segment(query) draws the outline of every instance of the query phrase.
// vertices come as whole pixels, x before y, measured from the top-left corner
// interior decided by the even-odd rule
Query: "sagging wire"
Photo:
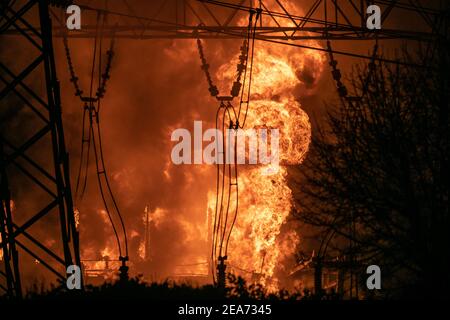
[[[106,14],[146,21],[150,23],[157,23],[168,26],[177,26],[178,24],[147,17],[129,14],[87,6],[88,5],[80,5],[81,9],[97,12],[102,12]],[[285,45],[304,49],[308,49],[328,53],[328,49],[320,47],[316,47],[289,42],[280,41],[280,40],[269,39],[262,37],[256,37],[257,40],[275,44]],[[303,24],[307,21],[322,25],[326,25],[326,23],[319,20],[307,20],[303,17],[292,15],[278,15],[273,12],[260,9],[256,10],[261,10],[261,14],[267,15],[271,15],[275,17],[287,18],[301,21]],[[391,64],[409,66],[419,68],[426,68],[428,66],[396,60],[394,60],[377,57],[375,61]],[[238,38],[242,38],[240,33],[202,26],[202,30]],[[371,60],[373,57],[348,52],[333,50],[334,54],[347,56],[357,58]],[[244,6],[234,6],[228,8],[240,9],[238,10],[248,11],[250,7]],[[339,25],[342,27],[349,27],[346,25]],[[197,0],[202,1],[204,0]]]
[[[127,234],[123,218],[116,200],[112,191],[105,165],[101,135],[100,116],[101,101],[106,91],[106,84],[110,77],[111,64],[114,53],[114,46],[115,42],[114,33],[111,39],[110,46],[106,53],[107,59],[103,73],[102,70],[102,47],[104,28],[107,17],[104,13],[98,11],[97,16],[96,34],[94,42],[93,57],[90,79],[89,96],[85,97],[78,83],[78,78],[75,73],[71,57],[70,50],[66,33],[63,38],[65,50],[71,76],[70,80],[73,84],[75,89],[75,96],[78,96],[83,103],[82,135],[80,157],[80,161],[77,178],[75,198],[77,202],[83,199],[87,184],[90,159],[90,153],[91,145],[93,150],[96,170],[97,180],[103,205],[106,212],[116,240],[119,253],[119,259],[122,263],[120,270],[121,279],[126,279],[128,268],[125,263],[128,261],[128,243]],[[120,238],[119,233],[110,210],[114,210],[119,221],[123,237],[124,249]],[[98,65],[98,70],[97,89],[94,96],[94,86],[95,66]],[[108,204],[107,196],[109,196],[110,206]]]
[[[209,65],[206,60],[201,39],[197,37],[197,43],[200,59],[202,63],[201,68],[205,74],[211,96],[215,97],[220,103],[216,113],[216,130],[230,134],[226,140],[224,135],[220,145],[216,136],[216,196],[212,236],[211,263],[213,282],[224,287],[225,261],[228,255],[228,248],[232,231],[235,225],[238,213],[239,197],[237,159],[237,134],[239,129],[243,129],[246,121],[250,100],[252,72],[257,23],[261,13],[261,9],[251,9],[249,13],[249,20],[246,38],[243,42],[236,71],[236,78],[232,86],[229,96],[219,96],[219,90],[212,80],[209,70]],[[234,160],[230,163],[229,159],[225,159],[226,150],[231,144],[234,148],[233,153]],[[235,187],[235,204],[233,218],[230,217],[230,207],[233,187]],[[240,95],[239,108],[237,113],[231,102]],[[216,264],[218,271],[218,281],[216,281],[215,270]],[[242,124],[239,123],[242,112],[244,116]],[[245,113],[241,110],[246,103]],[[241,84],[242,74],[243,79]]]
[[[246,79],[248,59],[247,60],[244,77],[243,85],[243,89],[241,92],[239,107],[236,123],[237,127],[244,128],[247,117],[250,101],[251,84],[252,80],[252,75],[254,56],[254,45],[256,37],[256,33],[257,23],[260,17],[261,9],[256,10],[256,18],[253,27],[253,29],[248,31],[248,42],[250,42],[250,34],[252,34],[251,42],[252,40],[251,48],[251,52],[249,76],[249,83],[248,87],[246,100],[244,100],[245,85]],[[241,126],[240,118],[242,106],[244,104],[246,104],[246,108],[243,121]],[[249,26],[250,28],[252,17],[252,13],[250,13],[250,21]],[[247,47],[247,58],[248,54],[249,47]]]
[[[221,148],[219,149],[217,139],[216,142],[216,150],[220,150],[221,159],[218,157],[217,172],[216,203],[213,237],[214,235],[214,241],[212,257],[213,261],[213,267],[219,260],[219,266],[224,266],[224,262],[227,258],[226,250],[224,250],[224,245],[225,239],[228,239],[232,231],[232,227],[230,226],[227,234],[229,210],[230,208],[232,187],[238,185],[237,178],[237,167],[236,162],[232,165],[225,157],[225,149],[231,145],[229,141],[228,146],[223,138]],[[235,132],[235,128],[232,123],[232,118],[230,110],[234,112],[233,106],[229,102],[227,103],[222,102],[218,110],[223,109],[223,114],[220,121],[220,112],[217,113],[216,122],[216,129],[219,129],[219,121],[221,124],[221,130],[228,133]],[[235,221],[237,215],[238,193],[236,189],[235,197],[236,201],[235,212],[233,220]],[[236,161],[236,142],[234,143],[234,156]],[[222,165],[222,173],[220,173],[220,168]],[[227,128],[227,121],[229,121],[229,125]],[[232,173],[234,170],[234,178]],[[226,179],[229,182],[226,184]],[[224,278],[219,283],[224,281]],[[228,245],[226,242],[225,247]]]

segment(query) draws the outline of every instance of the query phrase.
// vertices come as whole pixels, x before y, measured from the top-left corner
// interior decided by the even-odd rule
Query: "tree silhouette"
[[[299,204],[295,215],[302,221],[317,227],[328,236],[323,238],[331,248],[332,256],[350,262],[339,267],[351,269],[362,278],[368,265],[377,263],[382,269],[382,287],[385,294],[403,297],[417,296],[449,297],[450,271],[450,222],[448,209],[449,123],[450,61],[447,37],[441,37],[432,44],[413,57],[405,53],[407,60],[422,67],[403,65],[387,65],[377,62],[370,68],[358,70],[352,78],[352,88],[362,96],[360,100],[350,101],[345,100],[333,107],[314,136],[309,155],[300,169],[302,177],[298,182],[299,191],[296,195]]]

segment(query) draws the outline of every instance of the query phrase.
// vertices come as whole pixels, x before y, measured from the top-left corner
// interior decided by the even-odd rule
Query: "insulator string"
[[[110,47],[107,53],[107,58],[103,73],[102,47],[104,32],[104,27],[106,20],[106,14],[98,11],[97,20],[92,67],[90,76],[89,97],[84,97],[78,82],[79,78],[76,76],[72,61],[67,35],[65,34],[63,40],[72,83],[75,89],[75,94],[84,103],[82,131],[82,139],[80,157],[80,164],[78,170],[76,189],[76,198],[81,201],[84,195],[86,189],[90,156],[90,147],[93,146],[95,165],[98,185],[103,205],[110,221],[117,244],[120,260],[124,261],[128,260],[128,243],[127,234],[122,214],[112,191],[106,169],[101,135],[100,116],[101,100],[104,96],[107,82],[110,78],[110,74],[112,59],[114,55],[114,46],[115,40],[114,33],[111,39]],[[115,210],[123,235],[125,250],[125,257],[123,254],[122,245],[118,231],[111,212],[111,208]],[[96,65],[98,65],[98,70],[97,89],[94,96],[94,78]],[[107,193],[112,204],[110,208],[106,195]],[[78,199],[78,193],[81,186],[81,195]]]
[[[216,190],[212,237],[211,260],[213,282],[216,283],[215,271],[214,268],[218,260],[222,262],[227,259],[228,249],[232,231],[235,225],[238,213],[239,197],[237,161],[237,136],[238,130],[244,128],[246,118],[249,107],[255,39],[256,37],[255,33],[260,11],[251,9],[250,12],[247,32],[247,36],[240,48],[239,61],[236,68],[236,78],[231,87],[230,96],[226,97],[219,96],[219,90],[213,81],[209,70],[210,66],[207,62],[204,52],[202,41],[197,36],[197,45],[202,69],[206,78],[210,95],[220,101],[216,114],[215,127],[217,132],[226,132],[229,134],[233,133],[233,142],[230,136],[222,135],[221,150],[219,146],[218,136],[216,139]],[[243,123],[239,124],[245,91],[247,95],[247,101]],[[230,209],[232,197],[232,190],[235,186],[235,205],[233,216],[230,217]],[[240,96],[239,110],[237,112],[230,101],[239,96]],[[234,153],[233,159],[228,159],[229,154],[227,148],[231,149],[232,144]],[[256,20],[252,20],[256,11]],[[198,35],[198,30],[193,31]],[[249,43],[252,47],[250,52]]]

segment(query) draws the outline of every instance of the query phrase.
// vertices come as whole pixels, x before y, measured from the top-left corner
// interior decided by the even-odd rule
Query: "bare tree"
[[[353,88],[362,98],[352,102],[344,101],[328,113],[326,123],[320,126],[313,139],[312,147],[307,159],[300,169],[303,176],[299,184],[297,217],[307,223],[318,227],[328,235],[324,240],[333,248],[335,256],[351,257],[351,268],[360,275],[365,275],[365,268],[371,264],[380,265],[383,276],[383,292],[403,297],[418,296],[449,297],[450,281],[450,222],[448,208],[449,125],[450,57],[447,40],[442,38],[420,55],[423,59],[407,57],[410,62],[420,62],[424,67],[397,65],[393,66],[377,63],[371,68],[357,71],[353,79]]]

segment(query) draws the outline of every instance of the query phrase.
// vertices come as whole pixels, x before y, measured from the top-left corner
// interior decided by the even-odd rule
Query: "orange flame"
[[[287,165],[296,165],[302,162],[308,149],[311,137],[311,126],[307,115],[293,96],[293,91],[300,86],[305,66],[312,63],[315,67],[313,71],[308,71],[314,80],[320,76],[325,60],[324,55],[316,51],[293,49],[289,47],[257,42],[255,48],[251,100],[245,128],[267,127],[280,129],[280,169],[275,174],[267,175],[267,166],[256,166],[240,168],[238,181],[239,189],[239,211],[236,225],[231,235],[228,256],[229,265],[233,271],[248,279],[256,280],[270,290],[278,289],[275,271],[277,264],[284,255],[295,252],[300,237],[293,232],[284,237],[284,241],[278,241],[282,226],[289,215],[292,207],[292,192],[287,184]],[[228,64],[220,67],[216,75],[222,83],[231,83],[235,72]],[[208,194],[208,214],[214,211],[216,198],[214,191]],[[234,210],[236,203],[231,203],[230,212]]]

